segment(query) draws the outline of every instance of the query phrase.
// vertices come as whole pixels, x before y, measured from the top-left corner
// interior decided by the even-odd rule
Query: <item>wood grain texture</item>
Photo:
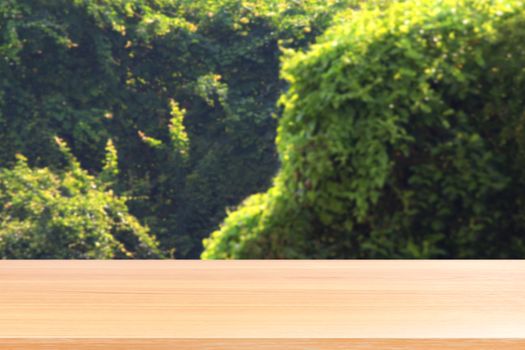
[[[379,349],[525,349],[525,261],[0,261],[0,349],[179,349]]]
[[[420,339],[416,340],[386,339],[381,340],[377,339],[146,339],[142,340],[138,339],[100,339],[8,339],[0,340],[0,350],[107,350],[176,350],[180,349],[187,350],[408,350],[524,350],[525,340],[504,340],[444,339]]]

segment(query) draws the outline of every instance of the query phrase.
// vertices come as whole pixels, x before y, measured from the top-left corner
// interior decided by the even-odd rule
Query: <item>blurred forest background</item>
[[[220,259],[245,258],[525,258],[525,4],[517,0],[249,0],[1,0],[0,5],[0,258],[193,258]]]

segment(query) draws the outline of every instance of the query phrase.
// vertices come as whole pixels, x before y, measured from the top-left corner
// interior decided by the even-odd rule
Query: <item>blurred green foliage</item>
[[[358,6],[355,0],[6,0],[0,2],[0,257],[51,258],[197,257],[203,251],[201,242],[243,198],[272,186],[268,191],[248,197],[205,242],[204,258],[523,258],[525,251],[525,100],[525,5],[517,0],[446,0],[368,1]]]
[[[67,167],[58,173],[46,168],[30,168],[25,157],[18,155],[16,165],[11,169],[0,169],[0,257],[5,258],[43,259],[48,258],[88,258],[92,259],[115,258],[158,258],[162,256],[155,240],[137,220],[129,214],[124,199],[115,195],[109,187],[110,183],[105,181],[116,173],[116,168],[114,147],[108,142],[108,155],[104,169],[98,178],[91,176],[83,169],[62,140],[57,139],[60,151],[64,154],[67,161]]]
[[[43,174],[52,190],[57,182],[65,181],[63,155],[55,146],[53,139],[56,134],[65,140],[83,168],[91,174],[103,173],[106,139],[112,139],[119,154],[119,173],[95,175],[113,183],[114,191],[127,200],[128,210],[158,237],[163,251],[181,258],[198,257],[202,249],[202,242],[224,217],[226,207],[236,205],[247,195],[267,188],[278,167],[274,144],[276,125],[276,102],[285,85],[279,77],[280,46],[292,48],[305,47],[329,25],[334,14],[354,3],[350,0],[70,0],[2,0],[0,4],[0,167],[16,173]],[[26,237],[45,239],[50,232],[36,231]],[[17,162],[15,156],[18,152],[27,157],[29,164]],[[81,191],[74,195],[80,202],[92,200],[79,198],[87,193]],[[103,255],[109,258],[116,250],[108,247]],[[118,205],[125,212],[124,202],[119,199]],[[59,171],[34,170],[49,167]],[[98,255],[89,249],[84,254]]]
[[[278,127],[277,144],[282,167],[267,193],[253,195],[227,217],[221,228],[205,241],[204,258],[521,258],[525,252],[525,3],[512,0],[411,0],[395,3],[383,9],[372,6],[340,15],[336,25],[329,29],[310,50],[289,52],[284,61],[283,76],[291,85],[280,101],[284,111]]]

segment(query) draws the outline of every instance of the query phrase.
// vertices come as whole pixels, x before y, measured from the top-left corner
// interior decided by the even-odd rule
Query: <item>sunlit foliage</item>
[[[504,258],[525,256],[525,64],[525,5],[522,1],[452,0],[414,0],[395,3],[384,10],[374,6],[340,15],[344,19],[326,32],[309,51],[290,52],[284,63],[283,76],[292,86],[280,101],[285,111],[279,122],[277,141],[282,167],[269,191],[248,198],[205,243],[203,258],[427,258],[431,257],[466,258]]]
[[[115,195],[109,187],[107,175],[114,173],[116,157],[115,149],[108,142],[108,155],[104,170],[99,178],[89,175],[72,155],[64,141],[57,139],[58,144],[67,161],[67,169],[55,173],[48,168],[30,168],[24,156],[18,154],[16,165],[11,169],[0,170],[0,258],[94,258],[98,259],[117,258],[158,258],[162,256],[153,237],[149,235],[148,230],[129,214],[124,199]]]

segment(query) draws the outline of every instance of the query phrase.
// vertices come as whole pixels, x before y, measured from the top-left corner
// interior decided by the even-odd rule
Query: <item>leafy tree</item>
[[[57,139],[60,149],[67,159],[67,169],[56,173],[47,168],[30,168],[25,157],[18,155],[16,165],[11,169],[1,169],[0,177],[0,258],[94,258],[98,259],[113,258],[149,258],[161,256],[156,240],[148,234],[148,230],[129,214],[124,199],[115,195],[110,189],[108,180],[117,172],[116,163],[116,153],[112,143],[108,143],[106,161],[104,169],[98,178],[89,175],[72,155],[66,144],[62,140]]]
[[[290,52],[284,63],[283,74],[291,88],[280,100],[284,110],[278,129],[277,142],[282,168],[267,192],[249,197],[238,209],[230,213],[221,228],[205,241],[204,258],[430,258],[508,258],[525,256],[525,147],[525,68],[525,6],[522,1],[433,0],[397,2],[383,10],[374,6],[345,13],[346,20],[328,30],[308,52]]]
[[[335,13],[356,2],[352,0],[253,0],[58,0],[54,1],[0,0],[0,167],[12,167],[18,152],[28,157],[30,166],[58,168],[63,157],[53,144],[53,135],[59,135],[68,142],[83,168],[93,173],[101,172],[105,141],[111,137],[119,151],[120,174],[114,178],[116,192],[127,197],[130,211],[154,232],[166,252],[176,250],[177,257],[197,257],[202,249],[201,241],[225,216],[225,207],[234,205],[247,195],[265,189],[279,167],[274,148],[276,101],[285,84],[279,79],[280,47],[304,47],[327,27]]]

